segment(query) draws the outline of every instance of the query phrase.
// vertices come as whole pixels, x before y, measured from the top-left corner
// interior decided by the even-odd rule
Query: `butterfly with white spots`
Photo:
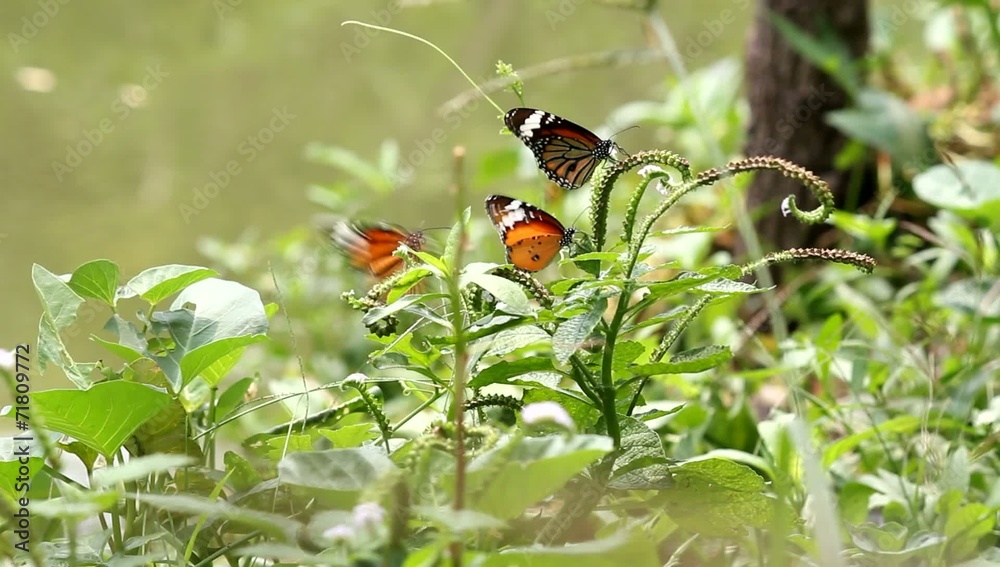
[[[569,190],[576,189],[587,183],[599,161],[612,158],[615,151],[623,151],[612,139],[604,140],[587,129],[561,117],[541,110],[529,108],[513,108],[504,115],[505,124],[532,152],[539,166],[552,181]]]
[[[546,267],[558,254],[562,248],[570,245],[576,232],[574,228],[567,229],[552,215],[528,203],[502,195],[490,195],[486,200],[486,211],[505,246],[507,261],[518,268],[529,271],[538,271]]]

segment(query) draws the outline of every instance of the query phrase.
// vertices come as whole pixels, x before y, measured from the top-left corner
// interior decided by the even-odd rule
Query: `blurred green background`
[[[396,139],[404,157],[437,127],[448,136],[415,171],[411,184],[390,197],[377,196],[350,212],[415,226],[450,225],[452,206],[440,204],[449,181],[451,145],[464,144],[472,161],[492,149],[517,144],[512,137],[499,135],[502,125],[494,108],[483,102],[464,120],[447,119],[437,111],[443,102],[469,87],[462,77],[430,48],[382,32],[366,43],[360,28],[339,25],[349,19],[373,22],[389,13],[388,25],[432,39],[480,81],[492,76],[498,58],[520,68],[559,57],[646,45],[638,13],[579,1],[411,2],[392,15],[385,0],[270,2],[242,0],[148,2],[56,0],[5,0],[0,6],[5,42],[0,52],[0,115],[3,123],[0,158],[5,218],[0,245],[4,323],[0,328],[0,345],[35,344],[40,311],[29,273],[34,262],[56,273],[68,273],[86,261],[105,257],[120,264],[125,279],[148,267],[169,263],[206,264],[196,245],[206,235],[230,242],[249,231],[277,234],[308,223],[319,209],[305,197],[310,183],[337,183],[338,172],[305,160],[304,149],[312,141],[344,147],[375,160],[383,139]],[[669,70],[664,61],[628,67],[591,69],[529,81],[526,101],[596,128],[618,104],[662,93]],[[704,22],[730,9],[736,19],[687,64],[693,69],[741,51],[752,8],[746,1],[709,0],[695,4],[677,3],[668,18],[680,45],[705,29]],[[214,178],[226,186],[199,208],[194,195]],[[77,355],[105,355],[82,337],[74,340]],[[650,132],[630,131],[625,145],[639,148]],[[275,112],[289,114],[281,131],[268,131]],[[472,205],[499,188],[471,188]],[[518,103],[508,92],[493,95],[504,108]],[[239,170],[226,185],[224,171],[235,160]],[[49,373],[36,388],[62,383]]]

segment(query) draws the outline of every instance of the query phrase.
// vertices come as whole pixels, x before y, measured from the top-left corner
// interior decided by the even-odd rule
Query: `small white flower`
[[[351,540],[355,537],[355,530],[350,526],[341,524],[343,525],[337,525],[330,528],[323,533],[324,537],[337,542],[347,542]]]
[[[561,405],[552,401],[543,401],[529,404],[522,409],[522,418],[525,424],[529,426],[544,424],[554,424],[572,432],[575,428],[575,425],[571,417]]]
[[[16,356],[14,351],[9,351],[5,349],[0,348],[0,368],[13,369],[16,363]]]
[[[341,384],[343,388],[353,384],[358,385],[364,384],[370,379],[364,374],[359,372],[355,372],[347,376]]]
[[[360,530],[366,530],[375,528],[381,526],[386,516],[386,510],[378,504],[373,502],[369,502],[356,505],[353,510],[353,523],[354,527]]]
[[[657,165],[653,164],[648,165],[644,166],[638,170],[638,174],[643,177],[649,177],[653,175],[667,176],[670,177],[667,171]]]
[[[790,200],[790,196],[782,200],[780,207],[783,216],[788,217],[791,212]]]

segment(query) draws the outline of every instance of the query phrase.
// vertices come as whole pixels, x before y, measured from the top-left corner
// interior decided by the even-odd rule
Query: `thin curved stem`
[[[499,113],[503,114],[504,110],[486,94],[480,86],[462,69],[460,65],[441,49],[433,43],[423,38],[403,31],[354,20],[348,20],[341,23],[342,26],[347,25],[354,25],[388,32],[415,40],[431,47],[441,55],[455,67],[469,83],[473,85],[488,102],[496,108]]]

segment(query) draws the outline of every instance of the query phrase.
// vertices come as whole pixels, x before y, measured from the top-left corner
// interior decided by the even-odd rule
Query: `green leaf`
[[[851,56],[840,39],[830,33],[817,37],[812,36],[791,21],[776,13],[771,13],[770,18],[775,28],[782,36],[798,53],[828,74],[845,90],[851,93],[857,93],[860,87],[860,81],[853,64]],[[825,93],[820,89],[820,103],[834,93]]]
[[[259,294],[255,291],[235,282],[216,279],[208,279],[192,285],[183,291],[175,300],[168,312],[157,312],[153,314],[154,330],[165,329],[174,340],[174,348],[165,356],[154,357],[170,381],[175,392],[218,360],[235,350],[265,339],[268,323]]]
[[[847,135],[868,145],[885,151],[900,163],[915,167],[922,167],[931,153],[932,146],[925,122],[905,101],[889,93],[871,89],[863,89],[856,99],[857,108],[832,111],[826,114],[826,121],[833,126]]]
[[[473,487],[482,487],[469,507],[502,520],[515,518],[531,505],[553,494],[588,466],[614,448],[610,438],[597,435],[577,435],[572,437],[554,436],[535,438],[522,438],[512,447],[501,445],[479,456],[470,463],[468,470],[468,486]]]
[[[44,467],[44,451],[40,443],[32,442],[16,441],[10,437],[0,437],[0,491],[16,500],[27,490],[31,479]],[[23,474],[20,468],[25,465],[28,470],[27,474]],[[22,463],[19,459],[26,459],[27,463]]]
[[[318,429],[319,434],[331,441],[334,448],[354,448],[359,447],[364,443],[375,438],[378,434],[372,423],[361,423],[357,424],[344,426],[337,429]]]
[[[127,282],[121,292],[120,298],[139,296],[151,305],[155,305],[165,298],[182,290],[196,282],[219,275],[214,271],[204,267],[181,265],[165,265],[145,270]]]
[[[485,368],[478,372],[469,383],[470,388],[481,388],[488,385],[498,383],[508,383],[509,378],[531,372],[554,370],[551,357],[533,356],[535,357],[522,358],[512,361],[500,361]]]
[[[216,405],[216,419],[222,419],[244,402],[244,396],[255,379],[246,377],[235,382],[226,389],[218,398]]]
[[[127,495],[132,499],[141,500],[144,505],[194,517],[203,517],[209,520],[221,519],[257,530],[285,541],[294,541],[302,525],[283,516],[235,506],[223,501],[215,501],[205,498],[187,495],[168,495],[149,493],[138,495]]]
[[[531,315],[533,311],[524,290],[514,282],[495,275],[484,273],[471,273],[467,270],[462,273],[461,284],[463,288],[470,283],[475,283],[493,295],[502,303],[501,310],[516,315]]]
[[[32,501],[31,512],[40,517],[64,520],[71,519],[78,520],[94,516],[109,510],[117,504],[119,499],[118,492],[81,492],[74,494],[74,498],[63,497],[40,501]]]
[[[880,424],[876,427],[869,428],[840,439],[828,446],[823,452],[822,464],[824,468],[828,468],[841,456],[853,450],[863,442],[874,437],[878,434],[908,434],[920,429],[922,420],[919,416],[909,415],[902,415]]]
[[[249,491],[260,483],[261,479],[259,474],[247,460],[235,452],[227,451],[224,456],[224,462],[226,471],[229,481],[236,490],[242,492]]]
[[[195,464],[195,460],[189,456],[164,454],[154,454],[130,459],[127,463],[111,467],[96,470],[93,475],[92,488],[97,488],[113,486],[120,482],[126,482],[144,479],[153,473],[187,466]]]
[[[170,403],[171,399],[166,393],[145,385],[122,381],[111,381],[96,384],[88,390],[46,390],[33,393],[33,410],[48,429],[70,436],[96,450],[106,457],[113,455],[130,436],[145,422]]]
[[[700,291],[713,294],[738,294],[742,295],[760,293],[767,290],[745,282],[735,281],[724,278],[720,278],[701,285],[696,288]]]
[[[547,388],[536,388],[527,390],[524,394],[522,399],[523,405],[544,401],[553,401],[559,403],[568,413],[579,430],[587,430],[596,424],[600,416],[599,410],[593,406],[591,402],[580,394],[552,387]]]
[[[111,343],[92,334],[91,339],[116,354],[130,363],[137,359],[148,355],[148,344],[146,339],[139,331],[132,322],[126,320],[117,314],[114,314],[105,325],[104,329],[114,333],[118,338],[118,343]]]
[[[102,301],[110,306],[114,306],[120,272],[119,268],[115,263],[108,260],[95,260],[82,265],[73,272],[68,285],[80,296],[94,298]]]
[[[480,567],[566,567],[570,564],[574,567],[615,567],[619,566],[638,567],[658,567],[662,564],[657,555],[655,542],[640,533],[630,535],[620,532],[608,538],[580,543],[575,543],[554,547],[543,547],[537,546],[510,549],[490,554]]]
[[[464,510],[456,511],[451,507],[423,506],[416,506],[413,511],[418,515],[428,520],[439,528],[448,533],[460,534],[482,530],[489,530],[502,529],[505,523],[491,516],[472,510]]]
[[[541,344],[550,342],[550,336],[542,329],[533,325],[524,325],[519,327],[502,330],[494,335],[486,337],[480,341],[490,346],[483,356],[504,356],[514,351],[528,346]]]
[[[42,314],[39,324],[38,353],[37,363],[39,371],[43,373],[50,362],[60,367],[70,380],[80,388],[87,388],[92,384],[89,375],[97,365],[93,364],[79,364],[74,361],[67,351],[59,335],[61,330],[75,323],[79,307],[84,303],[84,299],[80,296],[62,279],[35,263],[32,268],[32,280],[42,306]]]
[[[564,365],[587,339],[601,320],[607,305],[607,300],[601,296],[588,312],[577,315],[562,322],[552,337],[552,346],[555,356]]]
[[[646,347],[641,343],[637,341],[624,340],[618,342],[615,346],[612,365],[613,370],[623,370],[646,351]]]
[[[949,164],[937,165],[913,177],[913,189],[917,196],[924,201],[937,207],[953,211],[968,218],[985,217],[994,222],[1000,221],[1000,167],[987,161],[979,160],[967,160],[959,162],[953,166]]]
[[[626,370],[636,376],[652,376],[664,374],[677,374],[701,372],[716,367],[729,361],[732,357],[732,353],[727,346],[713,345],[681,352],[673,356],[669,362],[650,363],[630,367]]]
[[[356,492],[362,490],[396,467],[389,458],[377,450],[369,448],[347,448],[322,451],[300,452],[286,455],[278,464],[278,478],[281,483],[316,489]]]
[[[609,488],[621,490],[659,490],[673,485],[672,477],[660,437],[644,423],[632,417],[620,416],[621,436],[621,448],[612,470],[612,476],[608,484]]]
[[[747,535],[747,528],[754,527],[764,529],[772,524],[773,502],[765,493],[765,481],[749,467],[721,459],[708,459],[688,462],[671,468],[674,478],[674,487],[660,491],[654,500],[663,505],[666,512],[674,522],[692,531],[711,537],[741,537]]]

